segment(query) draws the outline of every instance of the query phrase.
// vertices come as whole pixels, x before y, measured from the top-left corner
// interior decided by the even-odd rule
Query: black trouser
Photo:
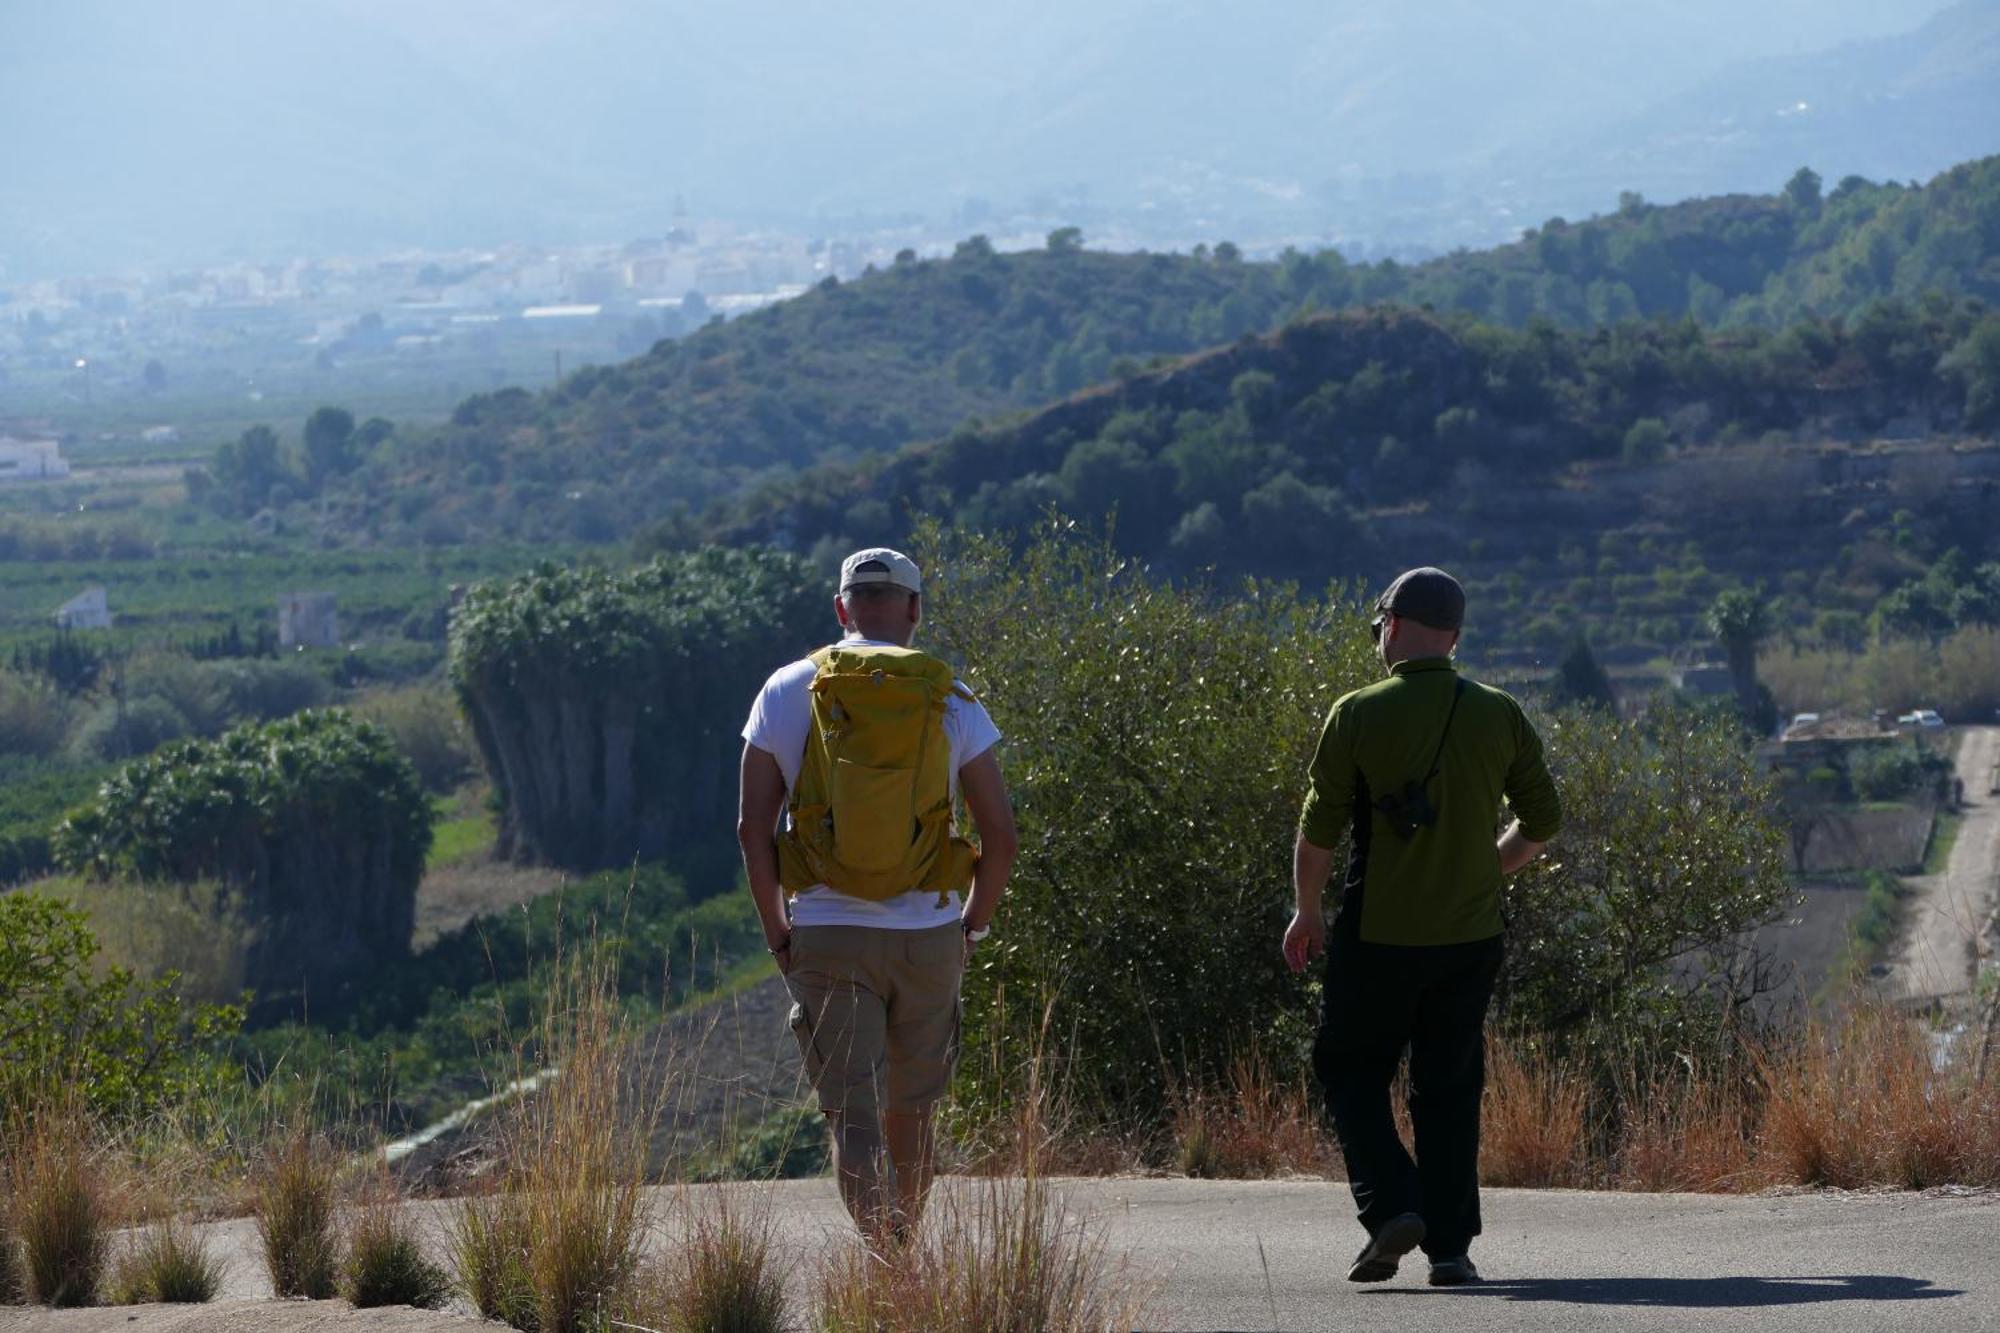
[[[1336,930],[1330,940],[1321,1022],[1313,1058],[1335,1125],[1362,1225],[1372,1234],[1386,1221],[1407,1212],[1419,1212],[1426,1222],[1425,1252],[1434,1258],[1458,1257],[1481,1230],[1477,1182],[1480,1101],[1484,1083],[1483,1021],[1503,956],[1501,938],[1447,946],[1396,946],[1362,943]],[[1406,1048],[1410,1054],[1410,1111],[1417,1154],[1414,1163],[1396,1133],[1389,1088]]]

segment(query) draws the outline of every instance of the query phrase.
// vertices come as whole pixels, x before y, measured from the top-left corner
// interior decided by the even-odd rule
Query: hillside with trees
[[[831,464],[758,489],[716,514],[717,538],[844,546],[862,534],[901,533],[915,514],[944,514],[977,530],[1019,530],[1048,505],[1077,514],[1117,513],[1119,546],[1186,571],[1207,566],[1318,579],[1365,570],[1388,532],[1419,512],[1449,519],[1459,546],[1478,535],[1549,554],[1581,524],[1534,521],[1567,497],[1557,480],[1577,464],[1664,464],[1672,450],[1798,435],[1861,438],[1899,421],[1921,433],[1994,425],[2000,320],[1975,304],[1934,298],[1920,306],[1886,301],[1851,325],[1810,321],[1783,332],[1707,332],[1689,320],[1568,333],[1546,324],[1518,332],[1394,308],[1312,316],[1280,330],[1082,393],[1011,424],[969,427],[875,463]]]
[[[943,436],[969,420],[1002,418],[1176,357],[1269,331],[1312,313],[1395,302],[1519,329],[1540,322],[1576,329],[1684,317],[1753,337],[1809,318],[1846,328],[1884,300],[2000,300],[2000,157],[1962,166],[1920,189],[1848,179],[1830,188],[1803,170],[1778,195],[1698,200],[1659,208],[1629,195],[1614,214],[1575,224],[1554,218],[1507,247],[1414,265],[1351,263],[1332,251],[1251,263],[1227,242],[1182,255],[1089,252],[1075,228],[1053,232],[1044,250],[1003,255],[975,236],[945,260],[903,260],[849,284],[830,280],[796,300],[665,343],[625,365],[584,368],[542,395],[515,388],[466,399],[447,427],[405,436],[368,423],[321,458],[271,459],[267,440],[243,441],[195,485],[220,511],[240,514],[289,497],[323,535],[345,541],[453,543],[496,535],[606,543],[655,525],[669,546],[699,530],[689,516],[760,484]]]

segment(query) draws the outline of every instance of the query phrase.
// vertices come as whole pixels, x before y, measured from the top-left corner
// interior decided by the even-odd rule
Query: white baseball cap
[[[839,589],[843,592],[860,585],[889,584],[919,595],[922,590],[921,575],[915,563],[904,554],[889,548],[866,548],[852,553],[843,561]]]

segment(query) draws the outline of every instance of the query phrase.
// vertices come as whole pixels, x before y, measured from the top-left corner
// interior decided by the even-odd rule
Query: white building
[[[328,592],[301,592],[282,594],[279,599],[279,644],[282,649],[335,647],[339,644],[335,594]]]
[[[54,618],[58,627],[64,629],[109,629],[112,623],[106,590],[103,586],[91,586],[62,605],[55,613]]]
[[[70,475],[70,465],[61,455],[59,443],[52,439],[23,440],[8,436],[0,436],[0,481],[55,479]]]

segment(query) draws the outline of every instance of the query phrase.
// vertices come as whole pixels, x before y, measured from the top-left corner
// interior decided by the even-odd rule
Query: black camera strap
[[[1426,784],[1439,773],[1443,748],[1448,738],[1459,701],[1465,689],[1465,681],[1462,676],[1455,679],[1452,700],[1432,763],[1422,781]]]

